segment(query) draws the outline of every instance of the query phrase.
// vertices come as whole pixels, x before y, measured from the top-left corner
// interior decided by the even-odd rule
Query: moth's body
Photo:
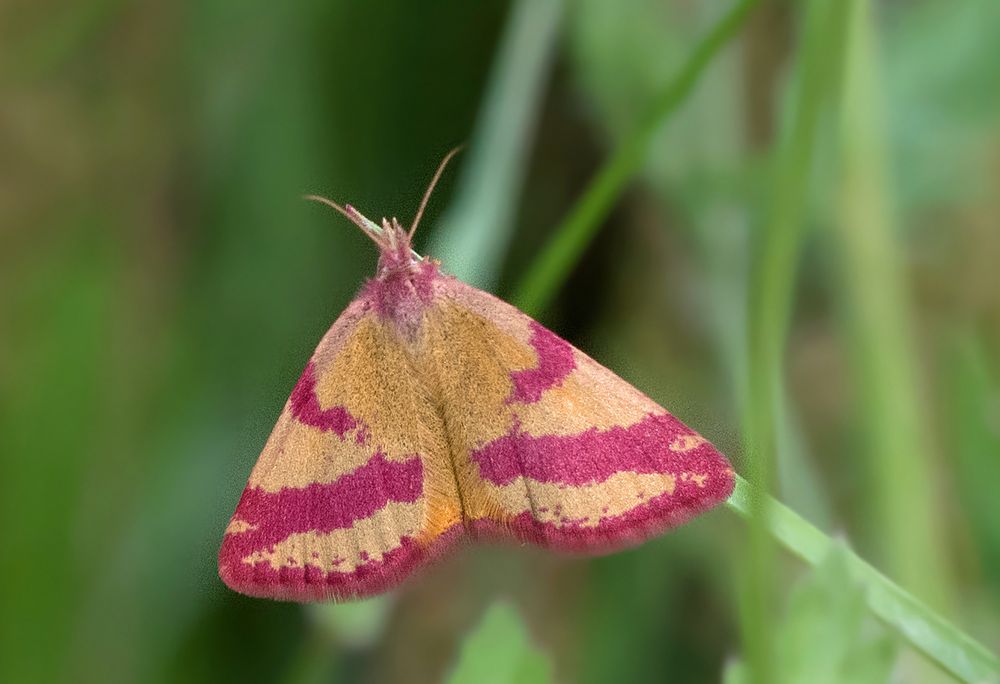
[[[220,556],[220,576],[235,590],[254,595],[297,600],[350,598],[382,592],[463,536],[513,538],[560,550],[597,553],[620,549],[680,523],[729,496],[734,477],[727,461],[707,442],[637,390],[511,306],[440,272],[436,262],[411,255],[408,235],[394,222],[386,222],[378,271],[325,335],[302,375],[260,457],[226,533]]]

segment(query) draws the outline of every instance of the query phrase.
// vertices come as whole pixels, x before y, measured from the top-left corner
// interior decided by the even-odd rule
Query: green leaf
[[[726,665],[723,676],[723,684],[746,684],[750,681],[746,663],[738,659],[734,659],[729,661]]]
[[[356,648],[362,648],[374,644],[381,634],[387,619],[392,602],[389,596],[378,596],[361,601],[333,604],[315,604],[308,607],[311,616],[321,628],[332,634],[337,642]]]
[[[839,544],[834,544],[823,561],[791,593],[786,619],[779,629],[778,640],[783,646],[779,655],[779,670],[787,682],[834,683],[844,681],[878,684],[885,681],[894,661],[892,645],[880,634],[873,638],[865,635],[866,616],[863,590],[850,575],[847,548]],[[866,657],[859,660],[863,652]]]
[[[854,682],[887,682],[892,672],[898,653],[897,645],[889,638],[878,638],[855,648],[852,659],[843,665],[841,681]]]
[[[804,577],[791,592],[783,621],[777,627],[775,637],[782,647],[778,653],[775,681],[784,684],[834,684],[847,681],[857,684],[880,684],[888,680],[895,661],[895,645],[870,618],[865,610],[864,590],[850,572],[850,553],[844,545],[833,543],[823,561]],[[740,684],[746,680],[746,666],[741,660],[727,666],[726,678],[727,684]]]
[[[511,605],[505,602],[496,602],[488,609],[480,623],[468,637],[463,645],[454,669],[447,681],[451,684],[528,684],[552,682],[551,665],[547,657],[531,645],[527,631],[519,615]]]

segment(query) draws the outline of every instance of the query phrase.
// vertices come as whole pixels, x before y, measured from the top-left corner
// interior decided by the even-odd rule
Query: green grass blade
[[[953,603],[948,554],[941,553],[946,532],[928,426],[930,418],[922,397],[923,382],[905,265],[894,225],[886,144],[888,129],[881,112],[885,85],[879,74],[878,43],[871,3],[864,0],[843,3],[850,8],[850,27],[843,69],[843,93],[839,116],[840,185],[838,195],[839,215],[831,230],[839,276],[835,289],[841,299],[852,369],[860,404],[860,421],[864,434],[862,457],[871,483],[866,516],[880,556],[877,560],[904,584],[940,608]]]
[[[839,684],[846,681],[855,684],[883,684],[890,680],[896,657],[898,639],[890,637],[885,630],[869,629],[872,618],[866,608],[865,589],[852,570],[849,551],[841,540],[832,544],[817,566],[802,575],[789,589],[782,617],[775,623],[775,639],[782,647],[776,654],[773,684],[796,684],[803,681],[812,684]],[[741,659],[729,666],[730,676],[746,682],[749,672]]]
[[[872,612],[901,635],[911,645],[961,681],[970,682],[1000,682],[1000,658],[952,624],[848,549],[848,558],[852,571],[865,590],[866,603]],[[824,559],[835,541],[783,504],[766,495],[767,529],[779,544],[811,565],[816,566]],[[727,502],[728,507],[746,518],[750,517],[757,491],[744,479],[738,477],[735,491]]]
[[[786,459],[790,455],[777,453],[780,400],[784,391],[784,363],[787,335],[801,248],[811,172],[820,119],[836,90],[837,57],[842,51],[846,5],[838,0],[811,0],[806,4],[800,53],[791,90],[792,108],[786,131],[777,150],[766,213],[753,238],[753,253],[749,286],[747,344],[748,373],[744,401],[743,444],[747,479],[761,491],[771,490],[775,457]],[[767,498],[759,498],[751,503],[762,505],[751,518],[750,532],[746,542],[746,574],[743,584],[741,624],[753,682],[769,682],[775,680],[772,617],[775,590],[773,554],[764,521]]]
[[[449,271],[461,280],[481,288],[490,289],[494,286],[513,229],[513,213],[517,204],[558,31],[563,12],[563,0],[522,0],[512,8],[498,54],[454,202],[434,232],[426,252],[448,264]]]
[[[555,238],[531,266],[513,296],[514,304],[530,314],[536,314],[547,305],[591,240],[626,185],[645,160],[650,141],[670,115],[684,103],[707,66],[718,53],[737,34],[749,12],[760,0],[739,0],[698,45],[676,76],[653,101],[646,115],[631,134],[625,139],[587,187],[582,197],[555,231]]]

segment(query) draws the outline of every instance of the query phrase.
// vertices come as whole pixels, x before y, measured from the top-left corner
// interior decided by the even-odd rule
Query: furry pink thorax
[[[381,317],[392,321],[402,332],[415,333],[425,308],[430,302],[433,295],[433,281],[440,276],[437,262],[428,258],[420,259],[412,251],[408,234],[396,223],[385,222],[385,232],[379,239],[380,254],[376,275],[366,283],[361,292]]]

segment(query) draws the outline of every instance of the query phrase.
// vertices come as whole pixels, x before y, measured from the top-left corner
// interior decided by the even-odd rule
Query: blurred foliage
[[[330,212],[299,200],[308,191],[351,202],[368,214],[410,217],[439,158],[456,143],[472,145],[438,187],[417,244],[455,244],[454,268],[506,295],[533,287],[526,277],[573,208],[594,199],[587,189],[739,2],[666,0],[435,3],[261,2],[8,2],[0,7],[0,532],[0,678],[4,681],[425,681],[530,670],[558,681],[714,681],[754,676],[753,638],[770,635],[773,669],[791,682],[854,659],[869,680],[936,678],[905,646],[893,662],[881,628],[858,608],[865,575],[845,573],[837,555],[805,574],[799,561],[777,552],[756,575],[743,520],[721,510],[633,551],[587,561],[513,548],[470,548],[427,571],[388,598],[353,605],[300,607],[234,596],[215,577],[217,544],[247,475],[293,382],[318,339],[375,264],[369,243]],[[747,413],[768,402],[760,428],[773,433],[774,493],[819,526],[848,536],[855,551],[995,651],[1000,641],[1000,279],[1000,89],[1000,4],[993,0],[850,0],[843,33],[810,29],[810,13],[830,0],[759,0],[648,130],[582,243],[563,255],[565,283],[539,313],[544,322],[648,393],[717,444],[747,473]],[[805,93],[798,74],[809,55],[830,68],[829,96]],[[792,236],[779,272],[761,268],[760,251],[778,237],[777,214]],[[774,305],[751,304],[762,278],[775,278]],[[809,135],[793,135],[804,105],[816,115]],[[806,163],[783,162],[792,144],[808,147]],[[769,598],[747,611],[747,580]],[[767,360],[767,383],[751,380],[758,357]]]
[[[552,681],[550,672],[551,668],[544,655],[531,647],[525,628],[515,610],[509,604],[497,603],[489,608],[479,624],[466,638],[454,668],[447,680],[451,684],[542,684]]]
[[[879,684],[889,679],[894,658],[894,645],[867,614],[862,589],[852,581],[848,568],[848,562],[842,548],[834,547],[814,570],[796,584],[789,593],[786,614],[777,629],[776,640],[782,644],[775,670],[778,674],[774,680],[775,684],[831,684],[850,681],[855,684]],[[735,661],[728,665],[724,678],[725,684],[744,684],[748,680],[746,663]]]

